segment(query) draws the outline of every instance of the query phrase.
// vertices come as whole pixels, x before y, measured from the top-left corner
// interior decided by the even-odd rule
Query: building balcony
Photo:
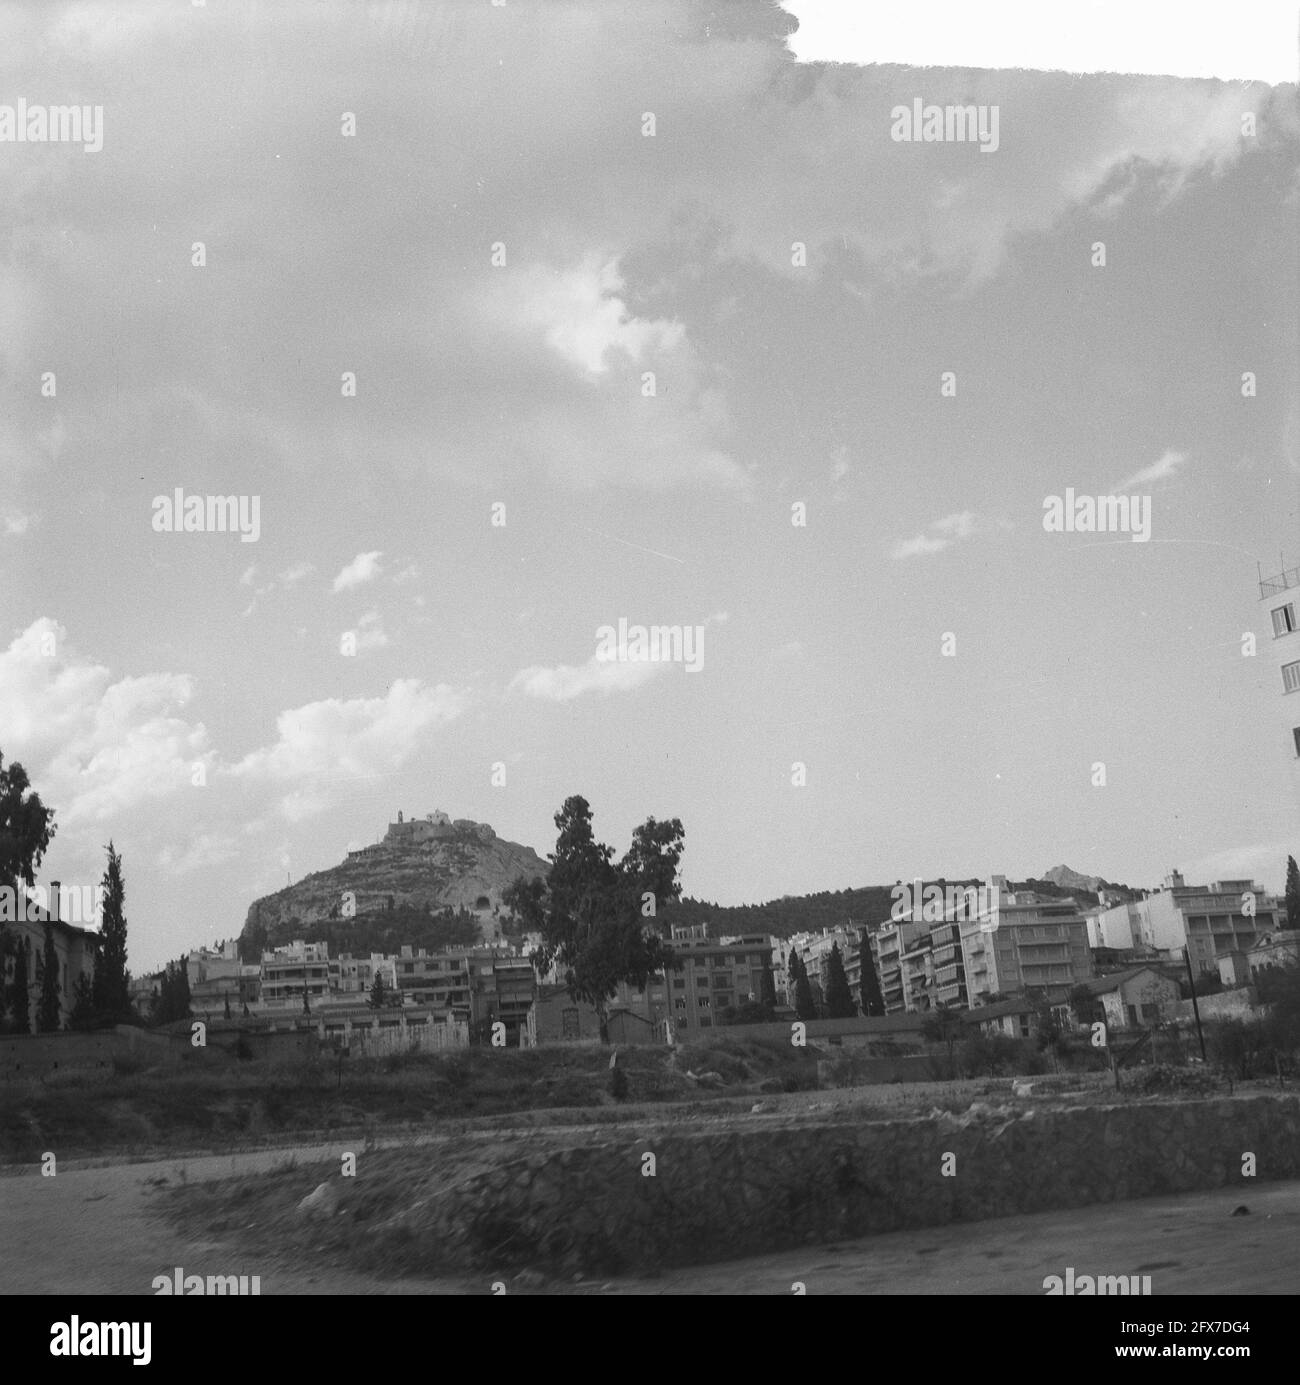
[[[1285,570],[1278,575],[1265,579],[1261,579],[1259,584],[1261,600],[1276,595],[1293,588],[1300,587],[1300,567]]]

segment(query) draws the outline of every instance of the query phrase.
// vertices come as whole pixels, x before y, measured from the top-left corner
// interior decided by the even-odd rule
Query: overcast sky
[[[627,4],[223,3],[0,9],[0,103],[102,105],[103,147],[0,142],[0,751],[23,763],[60,825],[41,877],[96,882],[110,835],[124,857],[134,970],[240,930],[250,901],[375,839],[399,810],[476,818],[546,854],[562,800],[580,792],[619,852],[646,815],[684,820],[686,891],[727,904],[915,876],[1035,875],[1060,862],[1132,884],[1253,873],[1275,889],[1300,841],[1255,570],[1300,561],[1296,220],[1300,188],[1295,89],[1184,79],[796,64],[771,5]],[[1044,499],[1067,490],[1151,496],[1151,537],[1043,531]],[[915,101],[998,107],[998,145],[891,140],[892,108]],[[704,626],[702,667],[596,660],[598,627]],[[259,534],[155,532],[154,497],[259,496]]]

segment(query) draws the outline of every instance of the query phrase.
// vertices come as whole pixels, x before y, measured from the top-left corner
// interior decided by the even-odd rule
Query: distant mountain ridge
[[[239,942],[245,958],[295,939],[330,942],[332,956],[342,949],[366,955],[371,951],[394,951],[403,944],[433,948],[487,940],[500,935],[502,895],[517,877],[547,876],[550,864],[530,847],[498,838],[491,826],[434,812],[422,819],[399,816],[379,843],[349,852],[341,864],[313,874],[251,904]],[[871,885],[783,898],[756,905],[722,906],[687,897],[662,908],[658,919],[662,926],[707,924],[713,936],[766,932],[781,938],[822,929],[875,927],[889,918],[895,895],[893,885]],[[1009,883],[1011,888],[1076,899],[1082,908],[1098,904],[1097,890],[1114,891],[1124,900],[1140,898],[1141,891],[1080,873],[1062,863],[1038,878]],[[938,878],[924,883],[978,884],[982,881]]]
[[[875,926],[889,919],[895,894],[893,885],[874,885],[794,896],[755,905],[721,906],[687,897],[665,908],[662,917],[665,924],[707,924],[712,936],[765,932],[784,939],[801,932],[817,932],[851,925],[854,930]],[[1098,888],[1116,893],[1124,902],[1142,897],[1140,890],[1106,881],[1103,877],[1081,875],[1066,866],[1057,866],[1042,878],[1008,882],[1009,888],[1060,898],[1074,898],[1082,909],[1098,905]],[[977,878],[953,879],[938,877],[924,884],[975,885],[985,883]]]

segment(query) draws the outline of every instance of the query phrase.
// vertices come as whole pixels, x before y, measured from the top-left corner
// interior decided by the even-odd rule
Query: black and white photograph
[[[264,1327],[299,1369],[343,1369],[325,1318],[299,1347],[253,1298],[345,1297],[359,1366],[401,1361],[411,1298],[884,1297],[984,1338],[981,1296],[1124,1299],[1015,1311],[1077,1359],[1262,1357],[1278,1301],[1300,1289],[1300,7],[1293,3],[751,0],[20,0],[0,4],[0,1294],[21,1297],[33,1363],[81,1356],[190,1369],[199,1332],[224,1373]]]

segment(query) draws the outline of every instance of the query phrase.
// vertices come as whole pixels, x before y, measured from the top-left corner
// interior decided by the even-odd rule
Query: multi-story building
[[[330,963],[327,943],[295,940],[270,951],[263,952],[260,966],[261,1006],[266,1009],[281,1009],[303,1004],[304,993],[310,1000],[325,1000],[330,994]]]
[[[673,927],[670,944],[676,961],[670,969],[663,1003],[678,1033],[688,1034],[715,1027],[721,1021],[722,1012],[750,999],[760,999],[764,956],[771,957],[773,938],[763,933],[726,941],[709,938],[703,925]],[[656,978],[651,981],[650,991],[654,990]]]
[[[963,919],[959,928],[969,1000],[973,1006],[988,996],[1028,995],[1057,1001],[1066,999],[1071,988],[1093,976],[1087,924],[1074,900],[1040,896],[1031,891],[1010,891],[1005,876],[994,875],[983,888],[978,918]]]
[[[532,964],[528,957],[481,949],[469,954],[472,1017],[475,1022],[493,1023],[499,1021],[505,1024],[508,1044],[518,1045],[519,1033],[536,998],[537,984]]]
[[[434,1012],[468,1022],[474,1018],[470,969],[471,948],[432,952],[403,945],[398,956],[392,959],[395,983],[404,1000],[413,1004],[431,1006]]]
[[[1189,951],[1193,968],[1197,973],[1219,973],[1218,959],[1232,953],[1249,953],[1259,936],[1285,927],[1285,911],[1283,905],[1250,880],[1227,880],[1201,886],[1187,886],[1180,872],[1174,871],[1167,876],[1162,888],[1139,901],[1118,905],[1099,914],[1097,927],[1106,948],[1143,949],[1168,961],[1181,961],[1184,947]]]
[[[920,1010],[941,1007],[966,1008],[970,1003],[970,994],[965,964],[965,953],[962,941],[961,923],[949,920],[932,925],[926,938],[928,945],[930,982],[928,993],[916,995],[916,1003],[912,1008]],[[928,998],[929,1004],[923,1003]]]
[[[1251,980],[1255,979],[1262,973],[1279,968],[1300,966],[1300,930],[1282,928],[1275,932],[1261,932],[1255,945],[1245,956]]]
[[[240,1014],[244,1007],[256,1004],[261,997],[261,969],[259,964],[241,963],[236,940],[228,940],[217,947],[190,950],[185,959],[192,1011],[209,1016],[214,1011],[228,1009],[234,1014]]]
[[[331,962],[331,979],[336,982],[336,990],[342,996],[365,996],[372,992],[375,978],[379,977],[386,991],[395,992],[399,990],[396,971],[396,959],[374,952],[368,957],[355,957],[349,952],[343,952],[337,960],[337,971]]]
[[[37,894],[34,900],[25,900],[16,917],[2,924],[11,944],[0,969],[0,980],[7,989],[14,982],[16,959],[15,948],[20,941],[24,945],[27,961],[28,1020],[32,1031],[36,1030],[41,991],[38,975],[38,960],[43,966],[46,922],[50,923],[56,957],[59,987],[60,1025],[66,1024],[71,1015],[78,982],[83,978],[92,982],[100,934],[67,921],[68,912],[78,919],[82,913],[65,909],[65,897],[60,881],[53,881],[48,894],[48,907],[38,902],[44,891]],[[69,900],[80,899],[76,890],[67,894]]]
[[[1280,697],[1277,737],[1277,752],[1289,761],[1290,778],[1297,804],[1300,804],[1300,567],[1294,567],[1267,578],[1260,576],[1258,590],[1269,620],[1263,637],[1270,638]]]
[[[907,920],[891,920],[878,926],[870,935],[872,949],[886,1014],[904,1013],[916,1009],[906,985],[904,955],[929,929],[924,923]]]

